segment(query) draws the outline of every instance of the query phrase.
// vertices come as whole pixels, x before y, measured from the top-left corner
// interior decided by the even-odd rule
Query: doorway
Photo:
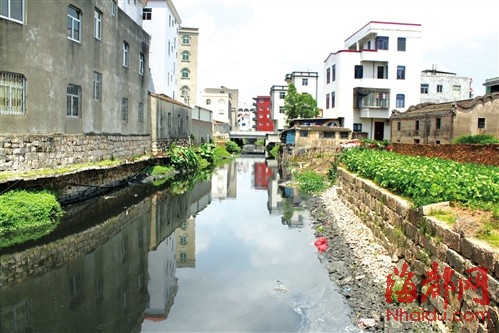
[[[384,139],[384,126],[385,126],[384,122],[375,122],[374,125],[374,140],[381,141]]]

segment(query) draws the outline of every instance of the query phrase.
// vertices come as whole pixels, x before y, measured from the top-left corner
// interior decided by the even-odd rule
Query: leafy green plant
[[[56,228],[63,214],[61,207],[54,194],[48,191],[44,191],[32,192],[24,190],[12,190],[0,196],[0,248],[8,247],[17,244],[23,243],[30,240],[35,240],[48,234]]]
[[[229,140],[225,142],[225,147],[228,153],[233,154],[238,154],[241,152],[241,148],[233,141]]]
[[[269,150],[269,154],[275,158],[276,160],[279,156],[279,152],[280,146],[281,145],[277,144],[275,145]]]
[[[210,143],[205,143],[196,148],[196,153],[200,158],[204,159],[210,163],[211,164],[213,164],[214,160],[214,155],[215,145]]]
[[[312,171],[307,171],[303,172],[299,172],[295,173],[294,178],[300,192],[307,193],[311,194],[320,192],[326,189],[329,185],[322,175]]]
[[[173,167],[180,173],[188,173],[193,171],[199,169],[199,162],[198,158],[193,150],[187,147],[173,145],[170,149],[170,161]]]
[[[454,144],[490,144],[499,143],[499,139],[495,138],[493,135],[485,134],[479,134],[477,135],[466,135],[455,138],[452,142]]]

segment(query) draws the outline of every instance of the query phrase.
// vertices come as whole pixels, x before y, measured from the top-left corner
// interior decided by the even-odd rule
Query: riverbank
[[[337,188],[333,187],[321,193],[310,198],[306,204],[313,218],[313,227],[315,228],[317,237],[326,237],[328,241],[328,247],[326,251],[319,255],[329,273],[331,280],[339,287],[347,302],[354,311],[353,319],[358,326],[370,332],[446,332],[445,328],[434,323],[422,322],[407,322],[391,320],[387,321],[387,310],[395,311],[398,305],[388,304],[385,300],[385,294],[388,275],[394,273],[394,267],[401,267],[403,262],[396,257],[392,258],[387,251],[375,238],[371,230],[347,207],[342,202],[335,192]]]

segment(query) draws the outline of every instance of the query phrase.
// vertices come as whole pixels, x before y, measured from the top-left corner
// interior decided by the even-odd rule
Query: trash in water
[[[283,293],[285,293],[289,290],[283,286],[282,287],[282,283],[278,280],[277,281],[278,284],[275,288],[274,286],[274,290],[279,291]]]

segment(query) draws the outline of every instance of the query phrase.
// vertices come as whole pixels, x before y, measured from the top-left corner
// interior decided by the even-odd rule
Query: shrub
[[[198,169],[199,167],[199,163],[198,158],[192,149],[185,147],[181,146],[177,146],[173,145],[170,150],[170,161],[174,168],[180,173],[188,173]]]
[[[310,171],[306,171],[301,173],[296,173],[294,176],[294,180],[296,181],[298,188],[301,192],[308,193],[317,193],[322,191],[328,187],[328,183],[325,180],[323,176],[315,172]]]
[[[480,134],[476,135],[466,135],[455,138],[452,142],[452,143],[457,144],[490,144],[499,143],[499,140],[494,137],[494,136],[487,134]]]
[[[63,213],[61,207],[54,194],[47,191],[30,192],[25,190],[15,190],[6,193],[0,196],[0,248],[8,247],[16,244],[20,244],[30,240],[36,240],[48,234],[56,228],[59,223]]]
[[[238,154],[241,152],[241,148],[233,141],[230,141],[230,140],[225,143],[225,147],[228,153],[229,152],[231,154]]]

